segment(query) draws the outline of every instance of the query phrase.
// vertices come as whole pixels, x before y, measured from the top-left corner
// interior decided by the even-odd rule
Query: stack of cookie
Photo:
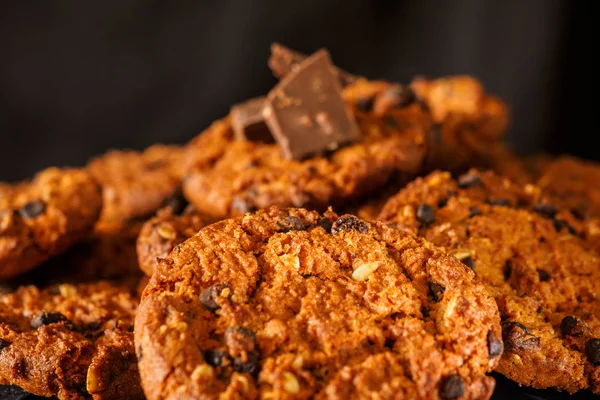
[[[468,76],[429,81],[419,77],[407,85],[365,79],[334,67],[325,49],[307,56],[274,44],[269,65],[279,82],[267,95],[233,106],[230,113],[184,146],[153,146],[141,152],[115,150],[90,161],[84,169],[47,169],[28,182],[0,186],[0,395],[12,400],[32,395],[65,399],[328,398],[489,399],[495,390],[493,370],[523,386],[600,394],[600,166],[570,157],[517,157],[501,143],[508,121],[507,107]]]

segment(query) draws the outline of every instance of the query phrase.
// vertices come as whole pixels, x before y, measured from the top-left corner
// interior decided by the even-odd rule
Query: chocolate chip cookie
[[[63,252],[90,233],[99,216],[102,202],[99,186],[87,172],[81,170],[51,168],[41,172],[30,182],[20,184],[10,189],[5,190],[5,194],[0,197],[0,281],[16,276],[33,268],[46,260]]]
[[[417,102],[395,105],[385,110],[382,115],[377,115],[367,103],[390,87],[389,83],[360,80],[346,87],[342,94],[362,133],[362,138],[354,143],[326,153],[300,160],[289,160],[281,155],[279,147],[275,144],[236,139],[229,118],[217,122],[188,145],[187,163],[193,170],[183,183],[184,193],[188,200],[196,206],[199,212],[214,218],[222,218],[274,205],[324,209],[331,204],[338,205],[362,196],[384,185],[394,173],[401,172],[413,175],[421,168],[425,154],[425,135],[431,123],[428,113]]]
[[[175,193],[181,182],[184,173],[181,161],[183,149],[175,146],[155,145],[142,152],[130,151],[111,151],[90,161],[87,168],[94,177],[102,186],[103,202],[101,221],[112,224],[150,215],[154,213],[168,197]]]
[[[101,282],[96,284],[82,285],[63,284],[47,290],[40,290],[32,286],[22,287],[14,293],[0,296],[0,381],[19,386],[31,393],[47,397],[55,396],[61,399],[143,399],[143,394],[139,380],[133,343],[133,316],[138,302],[126,289]]]
[[[544,191],[559,207],[569,209],[576,215],[583,219],[594,218],[600,218],[600,164],[575,158],[576,157],[563,156],[546,165],[543,170],[543,172],[537,183]]]
[[[156,216],[144,223],[137,239],[137,256],[140,269],[148,276],[152,276],[157,260],[166,257],[175,246],[181,243],[196,233],[205,226],[205,221],[193,208],[187,210],[180,214],[174,212],[172,208],[168,207],[158,211]]]
[[[470,269],[432,244],[380,223],[368,223],[352,215],[338,216],[331,211],[321,214],[304,210],[271,208],[213,224],[179,245],[158,266],[145,291],[136,317],[135,337],[143,388],[148,399],[205,398],[367,398],[487,399],[490,395],[495,382],[484,374],[496,365],[503,348],[498,308]]]
[[[500,143],[507,128],[509,116],[507,106],[497,98],[485,93],[484,89],[480,83],[472,77],[464,76],[456,76],[428,81],[420,78],[413,81],[410,86],[418,98],[422,100],[429,108],[434,122],[428,136],[428,167],[432,169],[441,168],[452,170],[457,170],[473,164],[484,158],[488,148]]]
[[[517,186],[490,173],[480,174],[472,171],[453,180],[448,173],[437,172],[410,184],[389,201],[380,214],[381,220],[413,231],[428,240],[443,247],[475,272],[495,298],[501,313],[505,351],[496,370],[521,384],[540,388],[553,387],[572,392],[588,388],[596,393],[600,391],[600,317],[597,298],[600,294],[599,257],[586,249],[583,242],[562,219],[556,219],[557,211],[551,204],[534,202],[541,192],[534,187],[519,192]]]

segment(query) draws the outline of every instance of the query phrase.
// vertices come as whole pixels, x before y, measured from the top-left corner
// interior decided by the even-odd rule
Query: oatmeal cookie
[[[434,80],[416,79],[409,86],[422,101],[429,107],[434,123],[428,137],[428,165],[430,169],[441,168],[456,170],[477,162],[483,158],[488,148],[501,142],[508,124],[509,114],[507,106],[497,98],[485,93],[484,89],[480,83],[472,77],[464,76],[456,76]]]
[[[360,398],[487,399],[490,395],[495,382],[484,374],[495,366],[502,351],[501,330],[497,306],[470,269],[432,244],[380,223],[371,224],[351,215],[336,216],[331,210],[324,214],[298,209],[271,208],[209,225],[174,249],[167,258],[161,260],[144,293],[136,318],[135,337],[143,388],[148,399],[203,398]]]
[[[598,301],[600,294],[600,260],[596,254],[585,249],[584,243],[564,220],[557,219],[557,211],[551,204],[535,202],[540,194],[534,187],[521,191],[507,180],[489,173],[481,174],[472,171],[453,180],[449,173],[437,172],[410,184],[387,203],[379,216],[380,220],[411,230],[426,239],[443,247],[475,272],[495,298],[501,313],[505,351],[496,370],[521,384],[538,388],[554,387],[572,393],[587,388],[600,394],[600,312]]]
[[[392,85],[385,82],[373,82],[359,80],[344,89],[343,96],[362,132],[362,137],[359,141],[326,154],[301,160],[289,160],[283,157],[277,145],[235,139],[229,118],[216,122],[188,145],[186,164],[193,170],[185,180],[183,186],[185,196],[201,213],[214,218],[222,218],[274,205],[324,209],[331,204],[338,205],[365,195],[385,184],[393,174],[401,172],[412,175],[420,170],[425,156],[425,135],[431,123],[428,113],[416,102],[409,102],[388,107],[381,115],[376,115],[369,103],[376,96],[385,92]]]
[[[196,233],[205,226],[205,221],[193,208],[181,214],[175,213],[172,208],[168,207],[158,211],[156,216],[144,223],[137,239],[137,255],[139,267],[146,275],[150,276],[153,274],[157,259],[165,258],[175,246],[181,243]]]
[[[102,202],[99,185],[83,170],[50,168],[39,173],[31,182],[19,184],[10,190],[5,190],[5,195],[0,196],[0,280],[11,278],[29,270],[46,260],[63,252],[91,232],[100,212]]]
[[[587,161],[568,156],[564,156],[555,160],[544,167],[543,172],[537,183],[541,187],[545,194],[551,198],[559,207],[568,209],[583,219],[596,218],[600,218],[600,164],[591,161]]]
[[[88,162],[87,169],[102,186],[103,202],[101,221],[105,223],[112,224],[150,215],[154,213],[168,197],[177,191],[184,174],[184,167],[181,161],[183,149],[176,146],[154,145],[142,152],[130,151],[111,151]]]
[[[61,399],[78,399],[90,397],[94,399],[143,399],[133,344],[133,316],[138,302],[127,289],[101,282],[87,285],[77,285],[65,284],[44,290],[40,290],[33,286],[21,287],[16,292],[0,296],[0,380],[20,387],[36,395],[48,397],[55,396]]]

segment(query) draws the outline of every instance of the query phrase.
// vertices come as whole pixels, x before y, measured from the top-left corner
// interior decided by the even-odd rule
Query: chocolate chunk
[[[429,286],[433,300],[436,302],[440,301],[443,297],[444,292],[445,290],[444,286],[434,282],[429,282]]]
[[[556,231],[556,232],[560,232],[563,228],[566,228],[569,233],[574,235],[578,234],[577,230],[565,221],[564,220],[555,218],[553,221],[553,225]]]
[[[398,84],[393,84],[384,91],[376,96],[373,106],[373,110],[374,114],[381,116],[387,113],[390,109],[397,108],[402,108],[412,104],[416,101],[416,96],[413,90],[409,87]]]
[[[35,200],[37,201],[32,201],[25,204],[19,211],[22,218],[26,219],[35,218],[41,215],[45,212],[46,206],[44,202],[40,200]]]
[[[245,360],[241,358],[234,358],[232,366],[233,370],[240,373],[247,373],[255,377],[257,376],[260,371],[260,358],[258,353],[252,351],[247,353]]]
[[[557,213],[557,209],[553,206],[550,204],[542,203],[538,203],[533,206],[533,211],[537,213],[546,218],[554,218],[554,217]]]
[[[40,328],[41,326],[48,325],[69,320],[62,314],[58,312],[42,312],[33,317],[30,324],[31,328],[36,329]]]
[[[540,282],[546,282],[546,281],[550,280],[550,274],[546,271],[541,269],[537,269],[537,270],[539,277]]]
[[[494,358],[498,356],[502,353],[503,348],[503,344],[502,343],[497,337],[494,333],[493,331],[489,331],[487,337],[488,349],[488,353],[490,358]]]
[[[471,269],[471,270],[475,271],[475,267],[473,258],[470,256],[464,257],[466,258],[461,259],[461,262]]]
[[[357,109],[363,112],[370,112],[372,109],[374,103],[374,99],[375,98],[371,97],[369,98],[365,98],[357,99],[355,103]]]
[[[298,231],[302,231],[306,229],[304,222],[298,218],[294,216],[288,216],[279,221],[277,221],[277,225],[280,227],[282,232],[288,232],[294,230]]]
[[[302,159],[313,155],[335,150],[341,145],[359,140],[361,133],[353,117],[349,112],[341,96],[341,89],[335,77],[328,53],[324,50],[320,50],[302,62],[274,88],[270,92],[267,97],[264,114],[267,125],[278,143],[283,156],[288,159]]]
[[[567,316],[562,319],[560,327],[562,335],[565,336],[569,335],[570,336],[580,336],[583,334],[582,325],[581,321],[577,318],[573,316]]]
[[[512,274],[512,264],[511,260],[507,260],[504,265],[503,268],[503,270],[504,280],[507,281],[509,280]]]
[[[588,340],[585,345],[585,352],[588,361],[594,365],[600,365],[600,339],[594,338],[595,339]]]
[[[383,121],[385,124],[387,126],[391,128],[397,128],[399,125],[398,121],[393,117],[389,116],[385,116],[384,118],[383,116]]]
[[[541,339],[531,334],[527,327],[517,322],[504,322],[502,325],[502,333],[505,346],[507,350],[536,350],[540,348]]]
[[[364,234],[368,232],[369,227],[366,223],[355,216],[347,214],[340,217],[333,223],[331,230],[331,234],[337,234],[344,231],[357,231]]]
[[[202,291],[199,297],[200,303],[210,311],[214,312],[221,307],[217,301],[217,299],[221,297],[221,293],[226,289],[230,287],[226,284],[215,284]]]
[[[496,199],[488,201],[488,204],[492,206],[500,206],[511,207],[512,205],[511,201],[507,199]]]
[[[482,214],[481,209],[478,207],[474,206],[470,208],[470,212],[469,217],[473,217],[478,216]]]
[[[189,203],[188,203],[180,189],[170,196],[163,201],[161,207],[167,207],[171,208],[173,214],[178,215],[182,215]]]
[[[440,397],[444,399],[451,400],[457,399],[463,395],[465,390],[465,386],[463,381],[461,377],[457,374],[453,374],[446,377],[442,380],[440,387]]]
[[[330,220],[326,218],[320,218],[317,223],[317,225],[321,227],[327,232],[331,232],[333,226],[333,222]]]
[[[461,188],[469,188],[475,186],[481,185],[481,179],[479,175],[472,173],[468,173],[462,175],[458,177],[457,182],[458,186]]]
[[[9,346],[9,343],[4,340],[0,338],[0,350],[1,350]]]
[[[212,350],[208,350],[204,352],[204,358],[206,363],[214,367],[219,367],[227,364],[229,360],[229,355],[225,352],[219,349]]]
[[[232,106],[230,114],[232,126],[237,140],[247,140],[255,142],[270,143],[274,143],[274,139],[265,123],[265,119],[263,114],[266,97],[258,97],[246,101],[246,102]]]
[[[585,211],[579,208],[571,208],[570,211],[573,216],[580,221],[583,221],[585,218]]]
[[[282,79],[296,69],[307,57],[306,55],[292,50],[277,43],[271,44],[271,55],[268,61],[268,66],[277,78]],[[348,73],[338,68],[334,67],[334,71],[337,78],[342,86],[345,86],[357,79],[357,77]]]
[[[427,204],[421,204],[417,209],[416,216],[418,221],[423,224],[430,224],[434,222],[435,218],[435,211],[432,207]]]
[[[236,355],[243,351],[249,352],[254,350],[256,345],[256,334],[251,330],[247,328],[240,326],[231,326],[226,329],[225,334],[225,342],[229,350],[229,354]]]

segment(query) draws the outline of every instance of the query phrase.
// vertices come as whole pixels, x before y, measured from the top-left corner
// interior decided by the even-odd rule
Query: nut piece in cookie
[[[125,399],[143,399],[133,342],[133,319],[137,302],[128,289],[102,282],[94,284],[80,285],[62,284],[42,291],[32,286],[22,287],[13,293],[0,296],[0,381],[21,387],[31,393],[46,397],[56,396],[60,399],[75,399],[91,397],[96,400]]]
[[[471,268],[496,299],[502,320],[502,338],[504,342],[504,351],[496,370],[520,384],[541,388],[553,387],[573,393],[583,388],[600,394],[600,367],[596,362],[596,342],[600,337],[600,311],[597,299],[600,294],[600,257],[587,249],[586,244],[569,224],[560,217],[566,214],[551,203],[546,203],[541,190],[531,185],[522,187],[492,173],[472,170],[454,180],[449,173],[436,172],[414,181],[387,202],[379,217],[382,221],[409,229],[426,239],[441,246]],[[424,203],[436,211],[432,220],[423,221],[418,212]],[[499,353],[494,339],[489,337],[489,354]]]
[[[139,362],[142,384],[148,400],[209,397],[232,398],[375,398],[489,398],[494,386],[493,379],[484,375],[498,363],[502,347],[502,334],[498,310],[493,299],[476,280],[474,272],[436,246],[380,223],[369,223],[351,215],[339,216],[330,211],[324,214],[298,209],[271,208],[209,225],[181,244],[161,261],[144,292],[135,325],[136,346],[143,355]]]
[[[83,170],[50,168],[37,174],[32,181],[19,184],[4,190],[0,198],[0,280],[11,278],[30,270],[48,259],[63,252],[90,233],[99,216],[102,203],[100,189],[92,177]]]
[[[158,211],[156,216],[145,222],[142,227],[136,244],[139,267],[146,275],[151,276],[153,273],[158,259],[165,258],[171,251],[175,247],[196,233],[206,225],[205,221],[193,208],[181,213],[174,212],[172,208],[168,207]]]

